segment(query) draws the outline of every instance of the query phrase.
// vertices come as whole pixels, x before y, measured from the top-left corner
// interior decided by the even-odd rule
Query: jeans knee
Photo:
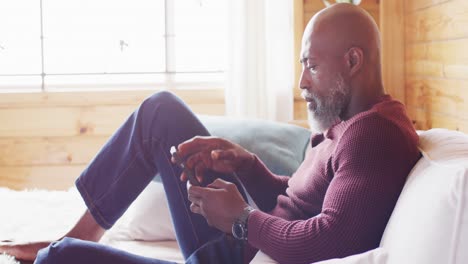
[[[183,102],[179,97],[168,91],[161,91],[154,94],[149,97],[142,103],[142,107],[146,107],[153,108],[157,106],[161,106],[163,105],[166,107],[175,108],[173,107],[178,107],[185,104]]]
[[[77,254],[80,254],[80,248],[77,243],[78,240],[70,238],[63,238],[62,240],[51,243],[48,247],[41,250],[38,253],[35,264],[50,264],[69,263],[75,258]]]

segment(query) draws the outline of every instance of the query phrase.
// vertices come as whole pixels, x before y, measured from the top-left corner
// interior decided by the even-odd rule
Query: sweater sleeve
[[[262,211],[268,211],[272,209],[276,204],[276,199],[280,194],[284,194],[287,187],[288,181],[290,177],[286,176],[281,176],[273,174],[256,155],[255,160],[253,167],[247,172],[238,173],[238,175],[247,190],[255,202]]]
[[[350,128],[343,134],[331,159],[334,175],[326,192],[321,212],[319,215],[303,220],[288,221],[260,211],[255,211],[249,216],[248,225],[248,240],[251,245],[261,250],[281,263],[309,263],[334,258],[339,258],[368,251],[378,246],[386,225],[410,170],[419,157],[415,143],[408,145],[408,135],[404,135],[400,129],[392,123],[378,118],[374,118],[363,125]]]

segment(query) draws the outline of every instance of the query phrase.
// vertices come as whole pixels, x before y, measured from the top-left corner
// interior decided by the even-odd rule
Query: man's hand
[[[226,233],[231,234],[232,226],[234,222],[243,212],[243,211],[248,205],[243,199],[235,184],[219,179],[217,179],[206,187],[193,186],[189,186],[188,191],[188,198],[192,203],[190,207],[192,212],[203,215],[207,221],[208,225],[212,226]]]
[[[204,172],[208,169],[222,173],[231,173],[250,169],[254,162],[255,158],[254,154],[250,153],[239,145],[218,137],[199,137],[197,136],[178,145],[178,155],[184,160],[188,169],[192,170],[199,181],[202,182]],[[182,181],[187,181],[188,176],[182,173],[181,178]]]

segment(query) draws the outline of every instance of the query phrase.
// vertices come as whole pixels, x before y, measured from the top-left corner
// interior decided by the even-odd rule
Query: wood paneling
[[[307,120],[307,104],[302,98],[300,99],[295,99],[294,102],[294,106],[295,120]]]
[[[404,20],[404,0],[382,0],[380,4],[381,21],[380,22],[382,52],[382,77],[384,86],[387,93],[403,103],[405,103],[405,52],[404,31],[405,27]]]
[[[0,186],[16,189],[28,188],[67,189],[72,186],[76,178],[113,133],[144,99],[157,91],[125,91],[81,92],[61,92],[6,94],[0,95],[0,163]],[[220,90],[178,90],[174,92],[185,101],[196,113],[220,115],[224,115],[224,92]]]
[[[39,166],[48,165],[85,165],[94,157],[99,150],[108,140],[109,136],[83,136],[79,137],[26,137],[4,138],[0,138],[0,166],[24,166],[35,165]]]
[[[4,166],[0,167],[0,186],[18,190],[26,188],[31,188],[55,190],[66,190],[73,186],[76,179],[87,166],[81,165],[74,166],[72,165],[64,165],[62,166]]]
[[[468,132],[468,56],[465,50],[468,45],[468,1],[460,0],[430,1],[417,0],[419,1],[405,1],[405,59],[406,63],[405,72],[406,80],[405,85],[407,106],[411,117],[415,122],[417,129],[429,129],[435,127],[440,127]]]
[[[136,108],[131,105],[123,105],[121,106],[106,106],[58,107],[14,108],[0,109],[0,119],[3,125],[0,128],[0,137],[17,137],[40,136],[68,136],[91,135],[110,135],[130,114]]]
[[[457,0],[453,1],[445,1],[439,5],[434,5],[420,11],[406,14],[406,38],[407,43],[422,42],[429,42],[439,40],[456,39],[468,37],[468,1],[464,0]],[[407,1],[407,6],[411,1]]]
[[[305,26],[304,21],[304,4],[303,0],[294,0],[294,59],[294,75],[295,77],[293,89],[294,98],[300,98],[299,78],[302,70],[302,66],[299,61],[301,49],[302,41],[302,37]],[[294,112],[294,120],[299,119],[294,110]]]
[[[415,78],[407,79],[406,87],[412,91],[407,98],[409,105],[424,106],[431,109],[432,112],[445,113],[454,115],[459,114],[461,118],[468,118],[468,80],[457,80],[426,78]]]
[[[406,12],[410,12],[415,11],[421,9],[427,8],[432,6],[436,6],[442,3],[450,1],[451,0],[406,0],[405,3],[405,8]]]
[[[62,107],[12,108],[0,109],[0,120],[3,124],[0,127],[0,137],[17,137],[40,136],[55,136],[108,135],[112,134],[128,117],[137,107],[133,105],[117,105],[107,106],[88,106]],[[224,104],[195,104],[191,109],[197,113],[204,114],[224,114]]]
[[[75,106],[120,105],[132,105],[137,106],[145,99],[159,90],[124,90],[122,91],[100,91],[64,92],[10,93],[0,94],[0,108],[42,107],[55,106]],[[224,91],[221,89],[217,89],[199,90],[177,90],[172,92],[181,98],[189,105],[206,104],[215,104],[224,103]]]
[[[411,43],[407,43],[406,47],[407,75],[421,75],[430,77],[451,78],[468,78],[468,54],[464,51],[468,44],[468,37],[456,40],[450,40],[433,42]]]

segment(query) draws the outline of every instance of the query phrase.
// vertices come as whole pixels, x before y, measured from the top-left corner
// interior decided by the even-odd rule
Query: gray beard
[[[314,112],[310,111],[308,111],[308,122],[311,130],[315,133],[322,133],[324,132],[334,125],[340,122],[342,120],[336,116],[332,116],[318,115]]]
[[[308,108],[308,119],[309,125],[312,131],[316,133],[322,133],[324,132],[333,126],[341,122],[340,116],[345,108],[348,104],[350,99],[350,89],[349,85],[345,84],[344,80],[341,75],[338,75],[336,79],[336,85],[328,90],[331,92],[325,98],[320,98],[313,94],[317,104],[316,110],[312,111]]]

